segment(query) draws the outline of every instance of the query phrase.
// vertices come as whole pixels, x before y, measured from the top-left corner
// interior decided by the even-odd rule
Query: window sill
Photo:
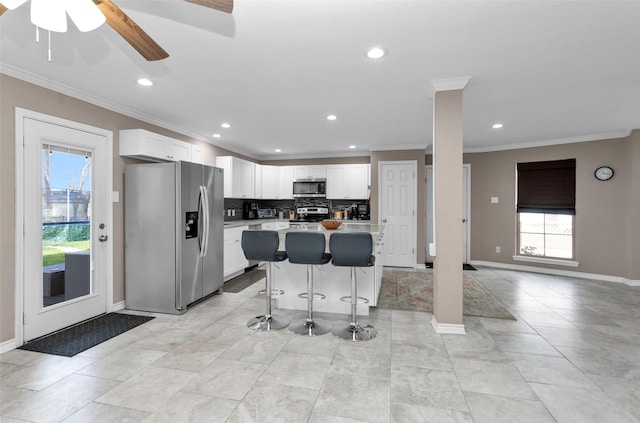
[[[529,256],[516,255],[511,257],[516,261],[521,261],[535,263],[544,264],[565,266],[572,267],[578,267],[579,262],[575,261],[549,258]]]

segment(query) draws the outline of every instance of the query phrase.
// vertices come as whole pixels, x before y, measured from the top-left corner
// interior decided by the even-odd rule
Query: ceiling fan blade
[[[8,11],[8,8],[1,4],[0,5],[0,17],[7,9]]]
[[[233,0],[185,0],[189,2],[206,7],[207,7],[224,12],[228,13],[232,13],[234,5]]]
[[[93,0],[105,16],[108,24],[145,58],[149,61],[161,60],[169,57],[169,54],[161,47],[129,17],[117,6],[110,0]]]

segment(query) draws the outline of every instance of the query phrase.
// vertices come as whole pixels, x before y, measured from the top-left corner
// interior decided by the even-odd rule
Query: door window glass
[[[92,158],[90,153],[49,145],[43,145],[42,154],[42,226],[43,308],[90,294],[92,290],[90,266],[91,260],[91,168]]]

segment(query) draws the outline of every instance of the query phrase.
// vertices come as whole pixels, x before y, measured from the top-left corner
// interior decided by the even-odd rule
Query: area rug
[[[109,313],[89,320],[46,336],[31,341],[18,348],[19,349],[69,357],[73,356],[144,323],[154,318],[151,316],[143,316],[120,313]]]
[[[429,270],[421,271],[404,271],[395,269],[383,271],[382,283],[377,307],[387,309],[395,309],[428,312],[433,312],[433,271]],[[463,273],[463,315],[470,316],[506,319],[516,320],[513,315],[472,276]]]

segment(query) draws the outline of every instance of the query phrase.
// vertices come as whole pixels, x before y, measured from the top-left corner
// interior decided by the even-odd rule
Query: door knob
[[[101,242],[106,242],[108,240],[108,236],[106,235],[100,235],[98,239]]]

